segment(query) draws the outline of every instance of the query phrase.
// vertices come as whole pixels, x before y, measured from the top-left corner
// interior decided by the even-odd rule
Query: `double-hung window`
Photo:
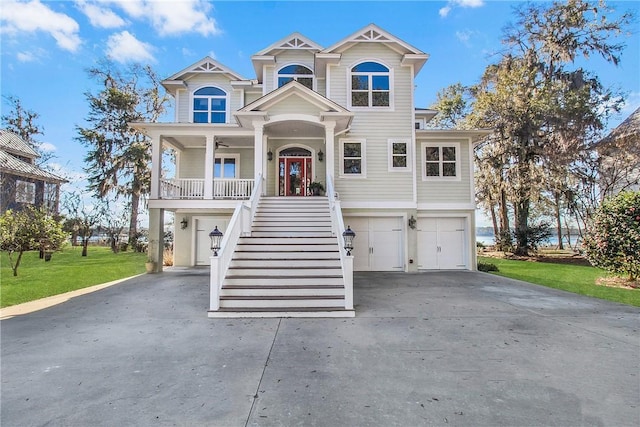
[[[313,71],[309,68],[305,66],[301,65],[288,65],[279,70],[278,75],[278,88],[289,82],[295,80],[302,84],[310,89],[313,89]]]
[[[412,171],[411,165],[409,140],[403,139],[388,139],[389,163],[388,167],[389,171]]]
[[[194,92],[193,99],[193,123],[226,123],[227,96],[226,92],[219,88],[215,87],[204,87]]]
[[[390,72],[388,68],[380,63],[370,61],[358,64],[351,69],[351,107],[390,107]]]
[[[340,140],[340,153],[341,157],[340,172],[341,176],[351,176],[364,177],[366,168],[365,147],[365,140]]]
[[[237,178],[239,170],[239,155],[223,155],[221,156],[216,156],[215,160],[214,169],[214,178]]]
[[[455,180],[460,179],[460,143],[422,143],[423,163],[423,180],[438,179],[442,179]]]

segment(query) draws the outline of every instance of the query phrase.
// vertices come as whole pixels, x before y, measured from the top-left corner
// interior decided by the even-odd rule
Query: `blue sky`
[[[430,54],[429,60],[417,78],[416,107],[426,107],[434,101],[437,91],[453,83],[473,84],[478,81],[486,65],[497,60],[503,26],[513,20],[512,9],[518,2],[475,0],[401,2],[392,1],[310,2],[257,2],[182,0],[174,1],[127,0],[79,1],[3,0],[1,11],[1,93],[19,97],[24,106],[41,114],[38,122],[46,132],[40,139],[56,156],[52,163],[60,173],[79,181],[82,177],[84,147],[76,141],[76,125],[82,125],[89,109],[83,93],[97,89],[87,77],[86,69],[105,56],[122,63],[136,61],[150,64],[161,77],[165,78],[208,55],[247,78],[255,78],[250,56],[293,32],[299,32],[326,48],[370,23],[374,23],[403,40]],[[626,91],[629,97],[624,112],[610,124],[615,125],[640,105],[640,28],[635,21],[632,36],[624,39],[627,46],[620,66],[616,67],[594,57],[582,64],[587,69],[597,72],[604,83]],[[640,2],[609,2],[619,11],[639,8]],[[8,105],[3,101],[3,115]]]

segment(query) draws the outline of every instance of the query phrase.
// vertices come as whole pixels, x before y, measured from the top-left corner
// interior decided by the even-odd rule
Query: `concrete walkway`
[[[24,426],[422,426],[426,425],[477,426],[593,425],[640,426],[640,310],[480,273],[456,272],[417,274],[389,273],[355,274],[356,319],[208,319],[206,313],[208,301],[207,270],[172,270],[159,275],[144,275],[67,301],[53,307],[1,321],[1,426]]]

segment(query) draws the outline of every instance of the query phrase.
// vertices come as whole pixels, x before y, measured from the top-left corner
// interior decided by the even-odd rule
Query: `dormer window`
[[[226,123],[227,93],[221,89],[216,87],[204,87],[194,92],[193,101],[193,123]]]
[[[389,68],[379,63],[370,61],[358,64],[351,69],[351,107],[390,107],[390,73]]]
[[[296,64],[286,66],[279,70],[278,75],[278,88],[289,82],[293,80],[297,81],[301,84],[309,88],[309,89],[313,89],[313,71],[309,68],[305,66],[301,65],[294,65]]]

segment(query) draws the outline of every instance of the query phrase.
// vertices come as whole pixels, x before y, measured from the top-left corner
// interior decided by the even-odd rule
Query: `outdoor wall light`
[[[416,218],[412,215],[408,220],[408,224],[409,228],[413,229],[417,229],[416,228],[417,221]]]
[[[356,234],[350,229],[349,225],[346,230],[343,233],[344,244],[344,248],[347,252],[347,256],[350,256],[353,249],[353,239],[355,238]]]
[[[318,159],[321,163],[322,162],[324,158],[324,154],[321,149],[317,154],[318,155]]]
[[[215,229],[209,233],[209,236],[211,240],[211,250],[212,250],[214,254],[212,255],[217,256],[218,256],[218,250],[220,249],[222,240],[223,234],[222,232],[218,230],[217,226],[215,226]]]
[[[182,221],[180,222],[181,226],[181,230],[182,228],[183,230],[187,228],[188,226],[188,222],[186,218],[187,217],[183,217]]]
[[[273,159],[273,154],[271,150],[269,150],[267,154],[267,157],[268,161],[272,161]]]

